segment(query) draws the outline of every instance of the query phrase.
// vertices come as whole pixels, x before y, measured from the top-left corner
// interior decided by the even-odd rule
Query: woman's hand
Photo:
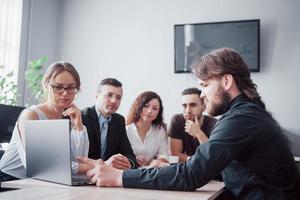
[[[152,160],[153,161],[149,164],[148,168],[158,167],[159,168],[169,166],[169,163],[163,162],[157,159],[156,159]]]
[[[140,167],[141,167],[147,164],[147,162],[144,156],[137,156],[136,159]]]
[[[77,108],[75,104],[71,104],[63,113],[63,116],[69,116],[74,129],[78,131],[84,130],[83,129],[83,125],[81,116],[81,112],[79,108],[78,107]]]

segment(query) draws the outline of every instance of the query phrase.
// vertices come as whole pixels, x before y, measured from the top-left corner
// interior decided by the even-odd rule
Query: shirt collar
[[[233,99],[231,101],[228,105],[227,109],[225,110],[227,111],[234,107],[241,102],[247,101],[251,100],[244,94],[240,94]]]
[[[97,115],[99,119],[99,123],[104,123],[105,121],[110,122],[111,120],[111,116],[110,114],[109,118],[105,118],[99,111],[95,105],[95,108]]]

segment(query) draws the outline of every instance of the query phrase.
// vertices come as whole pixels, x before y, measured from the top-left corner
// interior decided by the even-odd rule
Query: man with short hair
[[[86,158],[78,159],[95,167],[86,173],[97,186],[121,186],[129,188],[161,189],[168,190],[184,190],[191,191],[204,185],[218,173],[222,172],[225,186],[231,196],[229,199],[283,199],[288,200],[300,198],[300,176],[291,151],[279,125],[266,109],[257,91],[256,86],[251,79],[248,67],[238,52],[229,48],[224,48],[212,52],[200,58],[193,67],[193,71],[200,80],[202,91],[201,97],[203,97],[206,105],[206,112],[213,116],[222,115],[215,126],[208,141],[198,147],[196,153],[186,163],[159,168],[128,170],[118,170],[106,165],[101,160],[97,161]]]
[[[182,101],[183,113],[174,115],[171,120],[168,130],[169,139],[170,154],[174,156],[178,156],[180,162],[185,162],[188,157],[192,156],[195,152],[199,144],[206,142],[216,122],[216,118],[201,114],[205,109],[205,105],[203,100],[200,96],[202,91],[197,88],[188,88],[182,91]]]
[[[109,165],[119,169],[126,169],[138,167],[135,154],[133,152],[126,133],[124,117],[119,114],[115,113],[120,105],[123,93],[122,84],[117,80],[113,78],[106,78],[100,82],[97,91],[95,102],[95,106],[86,108],[82,112],[82,120],[87,129],[90,143],[88,157],[95,159],[102,159]]]

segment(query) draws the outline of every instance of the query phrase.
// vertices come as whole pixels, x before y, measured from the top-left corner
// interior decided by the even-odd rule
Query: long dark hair
[[[198,78],[202,80],[206,80],[215,77],[220,77],[226,74],[231,74],[236,82],[238,89],[250,99],[254,102],[260,106],[265,109],[265,105],[261,98],[261,97],[257,91],[257,85],[253,83],[252,79],[250,77],[250,72],[248,66],[238,52],[230,48],[223,48],[211,52],[199,58],[195,62],[192,67],[194,73]]]
[[[137,97],[132,105],[128,115],[127,114],[126,121],[126,125],[137,122],[140,118],[140,113],[141,115],[142,110],[147,103],[153,99],[158,99],[160,105],[158,114],[155,120],[152,121],[152,124],[157,126],[165,128],[165,125],[163,121],[163,108],[162,101],[160,97],[157,93],[151,91],[148,91],[144,92]]]
[[[223,48],[211,52],[199,58],[195,62],[192,67],[193,72],[198,78],[202,80],[206,80],[215,77],[219,77],[225,74],[230,74],[233,76],[239,90],[255,103],[265,110],[269,116],[281,130],[281,131],[286,142],[290,145],[291,143],[285,134],[283,134],[282,129],[280,125],[270,112],[267,111],[264,103],[261,99],[261,97],[257,91],[257,85],[253,83],[252,79],[250,77],[250,72],[248,66],[238,52],[233,49],[229,48]]]

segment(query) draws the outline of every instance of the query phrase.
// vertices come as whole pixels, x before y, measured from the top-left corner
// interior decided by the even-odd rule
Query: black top
[[[184,153],[189,156],[195,155],[194,154],[197,148],[200,144],[198,140],[192,136],[185,132],[184,128],[185,126],[185,120],[183,114],[177,114],[172,117],[169,129],[168,130],[168,135],[172,138],[178,139],[182,140],[183,146],[183,152],[181,153]],[[201,130],[205,133],[208,138],[217,120],[215,118],[208,116],[203,115],[205,116],[204,117],[203,123],[201,127]]]
[[[106,137],[107,142],[106,151],[101,159],[101,150],[100,131],[99,118],[95,109],[95,106],[86,108],[82,112],[82,120],[87,129],[90,144],[89,147],[89,153],[88,157],[94,159],[100,159],[104,160],[104,161],[108,159],[112,156],[119,153],[127,157],[131,162],[132,168],[138,167],[138,163],[137,163],[135,154],[133,152],[129,141],[126,132],[125,125],[125,121],[124,117],[119,114],[115,113],[111,115],[111,120],[108,125],[107,138]]]
[[[185,163],[162,168],[143,169],[135,170],[126,170],[123,174],[123,183],[124,187],[174,190],[186,190],[191,191],[204,185],[218,173],[222,171],[222,175],[227,189],[238,199],[295,199],[300,197],[300,178],[292,154],[284,136],[280,128],[273,118],[262,108],[252,102],[245,95],[240,95],[231,102],[227,111],[218,121],[215,126],[207,143],[199,146],[194,156]]]

